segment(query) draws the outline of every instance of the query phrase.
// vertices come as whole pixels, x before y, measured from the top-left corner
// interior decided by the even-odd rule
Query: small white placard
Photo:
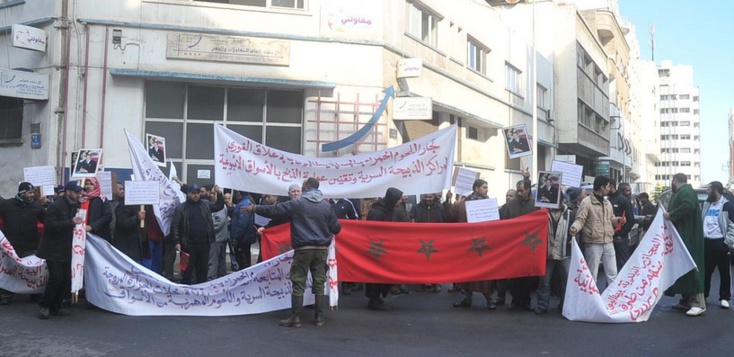
[[[200,179],[210,179],[211,177],[211,170],[197,170],[197,178]]]
[[[38,166],[36,167],[24,167],[24,181],[29,182],[35,186],[41,186],[43,189],[43,196],[54,196],[55,176],[55,170],[53,166]]]
[[[487,199],[482,199],[478,200],[466,201],[467,222],[471,223],[500,220],[498,202],[496,198],[489,198]]]
[[[457,168],[454,181],[455,191],[456,194],[467,195],[467,196],[473,192],[473,187],[474,181],[479,178],[479,173],[475,171],[464,168]]]
[[[103,196],[108,200],[113,200],[112,183],[112,173],[108,171],[99,171],[97,174],[97,178],[99,182],[101,191]]]
[[[266,218],[266,217],[255,214],[254,223],[256,225],[262,227],[266,226],[271,220],[270,218]]]
[[[553,160],[552,164],[551,171],[558,172],[562,172],[562,185],[566,186],[575,187],[580,187],[583,173],[583,166],[579,165],[562,162]]]
[[[125,205],[158,205],[160,201],[159,191],[160,189],[160,185],[158,181],[125,181]]]

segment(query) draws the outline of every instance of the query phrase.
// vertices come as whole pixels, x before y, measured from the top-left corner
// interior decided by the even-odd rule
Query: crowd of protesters
[[[253,259],[253,246],[259,243],[263,229],[287,222],[292,224],[292,246],[296,249],[299,271],[291,271],[294,287],[291,317],[280,322],[282,326],[300,327],[298,315],[303,305],[303,284],[310,265],[325,259],[325,248],[340,228],[336,219],[424,223],[467,222],[466,201],[487,199],[488,182],[476,179],[468,196],[425,192],[416,204],[406,205],[407,198],[399,188],[389,187],[383,198],[363,200],[322,197],[317,179],[308,179],[301,185],[291,185],[285,198],[230,190],[226,193],[216,186],[187,185],[176,178],[187,198],[174,211],[169,236],[164,235],[151,207],[126,206],[124,186],[118,182],[113,187],[112,197],[104,197],[96,178],[87,178],[81,186],[75,180],[55,188],[55,196],[43,196],[38,188],[27,182],[21,183],[14,198],[0,199],[0,227],[20,258],[35,254],[48,262],[49,278],[44,294],[30,297],[40,305],[39,318],[68,315],[64,302],[69,299],[72,230],[78,223],[86,222],[85,230],[106,240],[128,257],[170,280],[190,285],[212,280],[262,261],[261,254]],[[466,308],[472,307],[474,293],[482,293],[488,310],[495,310],[509,300],[508,309],[544,314],[549,312],[552,294],[559,299],[558,309],[562,309],[572,241],[576,237],[595,280],[602,264],[607,284],[612,283],[648,228],[657,210],[645,192],[634,198],[629,184],[598,175],[591,190],[569,187],[559,197],[558,208],[549,209],[548,245],[545,276],[455,283],[447,292],[461,292],[465,295],[453,307]],[[679,173],[672,182],[673,195],[665,217],[673,222],[696,263],[705,269],[694,271],[681,278],[666,294],[683,294],[675,308],[685,310],[689,317],[705,313],[712,272],[718,268],[722,281],[719,296],[720,307],[728,309],[730,297],[730,249],[734,243],[734,204],[723,197],[724,187],[720,182],[709,183],[707,201],[702,210],[685,176]],[[500,219],[512,219],[537,210],[532,199],[533,186],[526,171],[523,179],[507,192],[506,201],[499,209]],[[386,310],[385,296],[410,293],[412,288],[404,285],[341,282],[344,296],[364,288],[369,310]],[[316,323],[323,326],[323,291],[313,290],[317,296]],[[414,292],[442,292],[442,282],[416,285]],[[179,254],[188,261],[179,278],[174,275],[174,264]],[[13,293],[0,289],[0,305],[12,304]],[[326,272],[322,267],[311,271],[315,282],[324,281]],[[537,291],[537,305],[531,306],[531,294]],[[314,215],[327,208],[334,221],[322,214]],[[76,214],[81,207],[86,217]]]

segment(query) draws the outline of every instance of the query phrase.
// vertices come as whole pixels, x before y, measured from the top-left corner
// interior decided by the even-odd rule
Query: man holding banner
[[[38,223],[44,221],[44,215],[45,211],[41,205],[33,199],[34,195],[34,186],[28,182],[22,182],[18,188],[18,192],[15,198],[6,200],[0,203],[0,217],[4,222],[2,230],[13,247],[17,255],[22,258],[34,254],[38,246]],[[10,304],[14,295],[12,292],[0,289],[0,305],[6,305]]]
[[[291,315],[288,319],[280,321],[280,325],[286,327],[301,327],[300,312],[303,307],[303,296],[309,271],[313,278],[312,291],[315,296],[315,326],[322,326],[324,322],[323,314],[324,296],[324,287],[327,275],[327,264],[328,248],[332,241],[333,237],[341,231],[341,225],[328,202],[324,200],[322,193],[319,189],[320,183],[316,178],[310,177],[303,183],[302,196],[276,205],[243,207],[242,210],[268,217],[290,218],[291,224],[291,244],[295,252],[292,265],[289,273],[292,284],[291,307]]]
[[[62,301],[65,294],[69,292],[71,285],[71,269],[72,239],[75,227],[84,221],[77,214],[82,188],[76,181],[68,181],[65,186],[65,196],[53,202],[49,207],[46,213],[44,225],[44,234],[41,240],[37,254],[39,258],[45,259],[48,271],[48,279],[44,293],[39,303],[40,309],[39,318],[48,319],[50,315],[62,316],[70,314],[68,310],[62,308]]]

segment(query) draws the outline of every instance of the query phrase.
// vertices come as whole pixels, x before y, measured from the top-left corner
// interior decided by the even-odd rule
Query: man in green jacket
[[[698,316],[704,313],[706,309],[704,294],[704,248],[703,223],[697,195],[691,185],[687,183],[687,175],[679,173],[673,176],[673,180],[671,185],[673,193],[669,206],[669,211],[664,214],[664,218],[672,221],[686,247],[698,268],[694,269],[678,279],[674,285],[665,292],[669,295],[682,294],[682,300],[672,308],[682,310],[687,310],[686,315],[691,316]]]

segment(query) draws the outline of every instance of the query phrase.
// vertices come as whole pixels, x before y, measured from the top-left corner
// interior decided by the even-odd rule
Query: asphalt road
[[[733,348],[731,333],[734,322],[734,311],[721,309],[716,301],[717,293],[710,297],[708,311],[702,316],[693,318],[671,308],[677,299],[664,297],[654,311],[649,321],[635,324],[602,324],[569,322],[556,310],[541,316],[528,312],[508,311],[504,306],[494,311],[487,310],[484,298],[475,293],[473,308],[452,308],[452,303],[461,300],[459,293],[447,293],[445,284],[442,293],[416,292],[388,297],[389,311],[370,311],[365,308],[367,300],[360,291],[341,298],[339,311],[326,311],[326,326],[317,328],[312,323],[313,310],[305,309],[302,315],[303,328],[286,328],[278,326],[278,321],[288,316],[287,310],[257,315],[230,317],[132,317],[86,308],[83,303],[72,306],[72,316],[37,319],[38,307],[22,295],[17,296],[12,305],[0,307],[0,356],[316,356],[674,356],[729,356]],[[713,283],[712,291],[718,292],[718,280]]]

